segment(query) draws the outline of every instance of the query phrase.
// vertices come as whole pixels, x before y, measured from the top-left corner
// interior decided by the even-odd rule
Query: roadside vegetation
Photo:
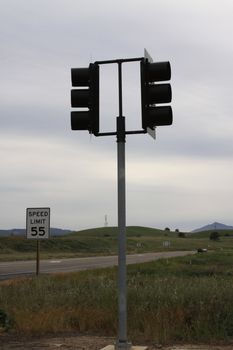
[[[233,249],[233,231],[220,231],[219,236],[217,240],[210,240],[210,236],[211,232],[205,232],[192,234],[181,232],[177,229],[173,232],[168,228],[161,230],[143,227],[127,227],[127,252],[130,254],[135,253],[177,250],[195,250],[199,248],[205,248],[209,250]],[[60,237],[54,237],[50,239],[41,241],[41,259],[64,258],[103,255],[113,255],[117,254],[117,227],[104,227],[76,232]],[[0,261],[21,260],[35,259],[36,255],[36,242],[32,240],[28,240],[21,236],[14,236],[12,237],[4,237],[0,238]]]
[[[129,337],[134,343],[138,340],[150,341],[154,343],[205,342],[229,342],[233,336],[233,295],[232,291],[233,281],[233,250],[210,251],[190,256],[161,260],[128,267],[128,329]],[[0,309],[6,320],[8,329],[21,334],[38,334],[74,331],[78,333],[84,333],[116,336],[118,327],[117,320],[117,268],[111,268],[67,274],[20,279],[0,283]],[[2,330],[4,325],[2,320]]]

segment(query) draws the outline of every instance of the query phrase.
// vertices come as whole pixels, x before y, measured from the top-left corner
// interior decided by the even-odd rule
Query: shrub
[[[220,235],[219,234],[217,231],[212,232],[210,234],[210,238],[209,236],[210,240],[215,240],[215,241],[219,240]]]
[[[183,238],[185,238],[186,237],[184,232],[178,232],[178,237]]]
[[[10,329],[13,324],[13,323],[12,319],[9,318],[7,314],[4,310],[0,309],[0,329],[6,330],[6,331]]]

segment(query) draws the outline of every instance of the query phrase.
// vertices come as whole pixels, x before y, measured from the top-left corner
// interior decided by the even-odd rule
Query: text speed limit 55
[[[26,235],[28,239],[44,239],[49,238],[50,234],[50,208],[27,208],[26,215]]]

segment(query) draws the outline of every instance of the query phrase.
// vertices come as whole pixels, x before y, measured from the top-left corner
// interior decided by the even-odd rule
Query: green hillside
[[[93,237],[116,237],[118,233],[118,228],[116,227],[103,227],[99,228],[96,228],[79,231],[66,235],[66,237],[80,237],[84,236]],[[164,236],[165,231],[153,228],[144,227],[136,226],[128,226],[126,230],[128,238],[129,237],[150,236],[154,236],[152,237],[159,236]]]
[[[231,237],[232,231],[221,231],[220,241],[210,241],[209,236],[210,232],[204,232],[191,234],[189,233],[184,233],[185,237],[179,237],[179,232],[174,232],[145,227],[131,226],[127,228],[127,254],[136,253],[151,252],[173,250],[195,250],[199,248],[207,248],[208,250],[233,249],[233,237]],[[100,255],[113,255],[117,254],[118,248],[118,227],[103,227],[74,232],[64,236],[56,237],[41,241],[41,259],[78,257]],[[14,236],[12,237],[4,237],[0,238],[0,261],[28,259],[35,259],[36,249],[36,241],[32,240],[28,240],[23,237]]]

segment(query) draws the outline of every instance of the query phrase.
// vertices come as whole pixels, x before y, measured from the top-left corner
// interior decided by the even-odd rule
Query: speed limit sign
[[[50,208],[27,208],[26,211],[26,235],[27,239],[45,239],[49,238],[50,234]]]

